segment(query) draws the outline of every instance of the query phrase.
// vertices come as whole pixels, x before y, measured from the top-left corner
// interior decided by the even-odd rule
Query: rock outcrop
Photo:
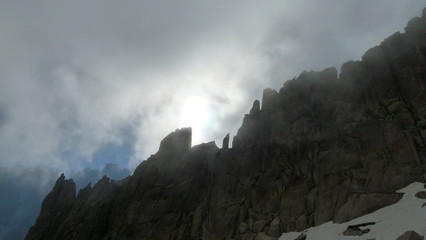
[[[425,237],[421,236],[417,233],[413,231],[408,231],[406,232],[395,240],[423,240],[424,238]]]
[[[277,239],[282,232],[300,230],[332,220],[343,222],[398,201],[401,196],[393,192],[414,181],[422,181],[426,167],[426,9],[422,16],[411,20],[403,33],[396,33],[365,53],[361,60],[344,63],[339,74],[334,67],[318,72],[304,72],[296,79],[287,81],[279,91],[265,89],[261,105],[256,99],[250,112],[246,115],[230,149],[219,149],[214,142],[202,144],[191,148],[191,129],[182,129],[170,134],[162,141],[158,152],[140,164],[131,177],[118,182],[104,178],[93,187],[87,186],[76,195],[72,180],[66,180],[61,176],[51,193],[45,199],[39,218],[27,235],[26,240],[73,239],[174,239],[179,240],[202,239],[208,240],[229,239]]]
[[[416,194],[415,196],[418,198],[425,199],[426,199],[426,191],[421,191],[417,193]]]
[[[345,231],[343,232],[343,236],[360,236],[370,232],[370,229],[365,227],[376,224],[374,223],[376,222],[369,222],[360,224],[353,225],[349,225]]]
[[[223,140],[222,149],[229,149],[229,133],[228,133]]]

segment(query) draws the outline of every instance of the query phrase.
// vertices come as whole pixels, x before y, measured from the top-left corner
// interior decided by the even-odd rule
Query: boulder
[[[395,240],[422,240],[425,238],[414,231],[408,231],[406,232],[402,235]]]
[[[369,228],[365,228],[366,226],[373,225],[376,223],[374,222],[367,222],[369,223],[365,223],[354,225],[349,225],[345,231],[343,233],[344,236],[360,236],[365,234],[369,232],[370,232],[370,230]]]
[[[415,195],[416,197],[422,199],[426,199],[426,191],[419,191],[421,192],[417,192]]]
[[[357,229],[350,228],[346,229],[343,233],[344,236],[360,236],[365,234],[369,232],[371,230],[369,229],[359,229],[359,228]]]

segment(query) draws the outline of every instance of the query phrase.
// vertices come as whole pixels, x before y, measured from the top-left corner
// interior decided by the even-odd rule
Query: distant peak
[[[229,147],[229,133],[228,133],[223,140],[222,149],[228,149]]]
[[[63,172],[58,179],[59,180],[56,180],[61,182],[65,180],[65,176]]]

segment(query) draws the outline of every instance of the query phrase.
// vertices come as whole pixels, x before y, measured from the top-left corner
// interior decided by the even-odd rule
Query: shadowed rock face
[[[158,154],[175,155],[179,155],[186,152],[190,150],[192,143],[192,129],[190,128],[186,128],[178,130],[177,130],[169,135],[161,141],[160,146],[158,153]]]
[[[163,140],[158,153],[141,163],[132,176],[118,182],[103,178],[94,187],[88,186],[75,195],[74,183],[61,176],[54,188],[44,201],[40,216],[25,239],[159,239],[189,240],[194,239],[275,239],[284,231],[300,230],[332,220],[343,222],[397,201],[401,196],[394,191],[412,182],[423,180],[426,165],[426,9],[422,17],[412,19],[407,25],[405,33],[396,33],[365,53],[361,61],[351,61],[343,64],[339,77],[336,69],[331,68],[318,72],[304,72],[296,79],[287,81],[279,91],[265,89],[262,103],[255,101],[252,110],[245,116],[231,149],[219,149],[213,142],[191,147],[191,129],[182,129],[172,133]]]

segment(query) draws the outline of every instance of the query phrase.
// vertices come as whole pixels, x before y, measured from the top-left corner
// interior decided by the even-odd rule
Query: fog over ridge
[[[115,1],[67,2],[41,1],[36,4],[7,1],[1,4],[0,28],[4,34],[0,46],[3,53],[0,59],[0,149],[2,153],[0,166],[34,166],[44,163],[58,169],[82,169],[87,166],[102,167],[102,163],[93,163],[94,156],[107,145],[115,145],[118,151],[123,148],[132,150],[123,153],[128,160],[120,160],[117,164],[132,168],[157,150],[159,141],[170,131],[193,124],[189,119],[202,109],[208,109],[208,118],[200,119],[205,122],[194,127],[194,144],[215,139],[218,144],[228,131],[233,135],[241,123],[243,114],[247,112],[253,100],[261,97],[261,90],[266,87],[279,88],[285,80],[297,75],[305,69],[320,70],[325,67],[337,66],[350,59],[359,59],[363,52],[397,30],[401,30],[408,19],[419,14],[424,4],[417,2],[408,3],[381,1],[371,2],[347,1],[343,2],[334,0],[320,3],[313,1],[270,1],[263,3],[252,1],[215,2],[203,1],[170,2],[130,1],[119,4]],[[205,103],[182,117],[188,99],[205,99]]]
[[[304,1],[222,1],[119,1],[107,0],[81,1],[60,1],[43,0],[35,2],[24,2],[7,0],[0,3],[0,95],[0,184],[11,198],[32,199],[26,206],[38,205],[57,177],[64,171],[68,177],[74,177],[79,186],[99,178],[106,164],[121,177],[131,172],[139,163],[157,151],[162,138],[177,128],[193,127],[193,145],[213,140],[220,146],[222,138],[229,132],[232,138],[255,99],[261,99],[262,90],[267,87],[279,89],[286,80],[298,75],[304,70],[319,70],[332,66],[339,68],[343,62],[360,59],[363,53],[396,31],[402,31],[408,20],[419,15],[426,5],[425,1],[390,1],[380,0],[372,2],[350,0]],[[18,203],[2,197],[0,207],[0,217],[7,216],[0,225],[0,238],[18,222],[9,220],[29,210]],[[7,214],[1,209],[10,209]]]

